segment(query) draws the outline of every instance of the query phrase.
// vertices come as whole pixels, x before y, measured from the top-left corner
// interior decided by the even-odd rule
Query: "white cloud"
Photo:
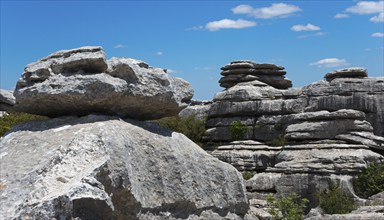
[[[232,8],[232,12],[236,14],[246,14],[252,16],[256,18],[269,19],[277,17],[287,17],[292,14],[296,12],[302,11],[298,6],[286,4],[284,3],[275,3],[270,6],[271,7],[255,8],[251,7],[253,6],[245,5],[240,5],[234,8]]]
[[[223,19],[218,21],[213,21],[206,24],[205,28],[209,30],[210,31],[217,31],[221,29],[238,29],[252,27],[257,25],[257,23],[252,21],[249,21],[241,19],[235,20],[227,19]]]
[[[314,34],[302,35],[298,36],[298,38],[304,39],[305,38],[314,37],[318,37],[323,36],[327,34],[326,32],[318,32]]]
[[[334,18],[339,19],[343,18],[347,18],[350,16],[347,14],[339,13],[335,15]]]
[[[185,29],[185,30],[190,31],[194,31],[204,29],[204,26],[200,25],[201,26],[193,26],[195,27]]]
[[[378,23],[383,23],[384,21],[384,12],[381,12],[380,14],[371,18],[370,19],[371,22]]]
[[[370,14],[379,13],[383,11],[384,5],[384,1],[360,1],[362,2],[358,2],[357,4],[346,9],[347,12],[358,14]]]
[[[332,58],[327,58],[314,62],[315,63],[310,63],[310,65],[314,66],[330,68],[337,67],[346,66],[350,64],[344,59]]]
[[[254,8],[251,6],[243,4],[244,5],[239,5],[236,7],[231,9],[234,14],[251,14],[253,12]]]
[[[373,37],[382,38],[384,37],[384,33],[377,32],[375,34],[374,32],[371,36]]]
[[[157,54],[155,55],[162,56],[163,54],[163,52],[159,51],[155,53]]]
[[[321,29],[320,27],[310,24],[306,24],[308,25],[295,25],[291,27],[291,30],[296,32],[305,31],[317,31]]]
[[[125,46],[127,45],[119,44],[113,47],[117,49],[123,48],[127,47]]]

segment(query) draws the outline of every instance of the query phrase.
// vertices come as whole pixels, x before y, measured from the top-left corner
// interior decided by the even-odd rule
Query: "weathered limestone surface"
[[[302,88],[301,93],[308,99],[308,104],[305,111],[317,111],[324,110],[335,111],[341,109],[353,109],[361,111],[366,114],[366,119],[372,124],[375,134],[384,137],[384,77],[379,77],[375,78],[337,78],[329,82],[325,81],[321,81]]]
[[[13,107],[15,104],[15,97],[13,96],[13,92],[8,90],[0,89],[0,111],[11,111]]]
[[[179,78],[173,77],[166,73],[163,69],[151,67],[142,61],[126,58],[113,58],[106,61],[104,52],[101,47],[84,47],[76,49],[57,52],[34,63],[28,65],[18,83],[15,91],[16,103],[16,110],[53,117],[64,115],[84,115],[92,113],[108,114],[140,119],[155,119],[163,117],[177,115],[187,104],[193,95],[193,90],[187,82]]]
[[[368,77],[368,74],[367,69],[363,68],[355,67],[353,68],[349,68],[337,70],[326,74],[324,77],[327,81],[331,81],[336,78],[361,78]]]
[[[209,155],[182,134],[172,132],[150,123],[131,120],[125,121],[117,117],[89,115],[84,117],[62,117],[40,122],[30,122],[17,126],[6,136],[0,139],[1,158],[0,201],[0,219],[53,219],[68,219],[72,218],[83,219],[217,219],[223,218],[238,219],[258,219],[251,213],[247,214],[249,207],[244,183],[240,173],[230,165],[222,162]]]
[[[275,64],[258,64],[252,61],[242,60],[238,61],[234,61],[220,69],[224,70],[220,74],[224,76],[219,80],[220,86],[225,88],[229,88],[239,83],[252,81],[257,80],[265,83],[279,89],[287,89],[292,87],[292,82],[284,77],[287,71],[284,71],[284,67],[273,65]]]
[[[212,102],[213,101],[203,101],[191,100],[191,102],[189,106],[180,111],[179,116],[182,117],[186,117],[193,116],[197,119],[203,121],[205,121],[208,115]]]
[[[283,196],[295,192],[311,200],[310,208],[318,205],[316,193],[335,185],[339,184],[346,193],[357,198],[353,190],[351,179],[366,168],[368,164],[384,162],[384,110],[384,78],[368,78],[366,69],[345,69],[326,74],[326,79],[299,89],[284,90],[272,87],[268,82],[245,75],[257,72],[252,70],[254,63],[241,61],[223,67],[222,75],[231,83],[225,90],[216,94],[206,122],[207,131],[205,136],[205,140],[221,143],[212,153],[217,158],[231,164],[240,171],[249,171],[255,173],[254,177],[248,180],[246,184],[249,198],[263,201],[268,193],[274,193],[278,196]],[[235,141],[231,126],[235,122],[242,122],[243,136],[241,141]],[[276,68],[269,71],[284,77],[283,68]],[[365,215],[361,218],[369,216],[377,217],[377,214]],[[355,212],[354,217],[361,215]]]

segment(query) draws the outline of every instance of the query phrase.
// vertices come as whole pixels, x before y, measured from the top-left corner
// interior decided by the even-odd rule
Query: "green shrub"
[[[2,136],[7,132],[12,129],[15,125],[25,122],[29,121],[44,120],[48,118],[44,116],[35,115],[26,113],[12,113],[8,115],[7,115],[0,119],[0,136]]]
[[[285,139],[284,135],[280,134],[278,137],[266,143],[273,146],[284,146],[285,144]]]
[[[244,139],[246,134],[248,130],[248,127],[240,121],[238,120],[231,122],[229,129],[230,127],[230,130],[232,137],[233,140],[240,140]]]
[[[353,210],[357,208],[357,206],[353,198],[350,197],[344,193],[342,189],[338,186],[333,186],[335,187],[330,187],[330,189],[324,191],[319,194],[319,203],[320,207],[324,210],[325,213],[330,214],[344,214],[349,213]]]
[[[255,171],[246,171],[242,172],[242,175],[245,180],[248,180],[252,178],[256,173]]]
[[[195,118],[195,115],[190,115],[192,116],[184,117],[176,116],[163,118],[153,121],[153,122],[157,123],[161,126],[165,127],[173,131],[181,133],[185,135],[190,139],[196,143],[201,146],[202,137],[204,134],[206,130],[204,121],[199,120]]]
[[[300,199],[300,198],[295,192],[284,197],[279,198],[275,198],[271,195],[268,195],[267,200],[269,207],[268,211],[272,216],[274,220],[300,220],[304,219],[304,211],[306,207],[306,206],[309,202],[309,200],[305,198]]]
[[[373,195],[384,191],[384,163],[381,164],[372,164],[367,167],[368,168],[361,173],[360,173],[356,179],[354,179],[353,183],[354,189],[357,195],[363,198],[367,198]]]

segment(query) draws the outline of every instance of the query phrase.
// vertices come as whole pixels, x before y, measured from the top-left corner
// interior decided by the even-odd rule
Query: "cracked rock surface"
[[[17,126],[7,135],[0,139],[1,159],[0,199],[1,203],[0,219],[17,219],[21,218],[40,219],[154,219],[214,219],[227,217],[231,219],[256,219],[246,212],[249,208],[244,181],[240,173],[233,167],[211,156],[183,135],[162,128],[154,124],[132,120],[124,121],[118,117],[94,115],[80,117],[63,117],[36,122],[30,122]]]

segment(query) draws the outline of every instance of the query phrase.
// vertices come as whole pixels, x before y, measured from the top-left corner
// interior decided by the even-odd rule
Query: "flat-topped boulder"
[[[361,78],[368,77],[368,74],[367,69],[359,67],[351,67],[353,68],[349,68],[337,70],[326,74],[324,77],[327,81],[332,81],[333,79],[340,78]]]
[[[152,67],[142,61],[126,58],[112,58],[106,62],[104,52],[101,47],[83,47],[76,49],[60,51],[27,66],[15,90],[16,103],[15,107],[19,111],[54,117],[64,115],[84,115],[92,113],[115,115],[139,119],[155,119],[163,117],[176,115],[187,106],[194,93],[187,81],[167,74],[164,69]]]
[[[221,68],[223,70],[220,75],[224,76],[219,80],[220,86],[225,88],[229,88],[234,86],[239,83],[252,81],[257,80],[279,89],[287,89],[292,87],[292,82],[284,77],[287,71],[284,71],[284,67],[278,66],[274,64],[267,64],[269,63],[261,64],[252,61],[244,60],[240,60],[238,61],[234,61],[228,64]]]

